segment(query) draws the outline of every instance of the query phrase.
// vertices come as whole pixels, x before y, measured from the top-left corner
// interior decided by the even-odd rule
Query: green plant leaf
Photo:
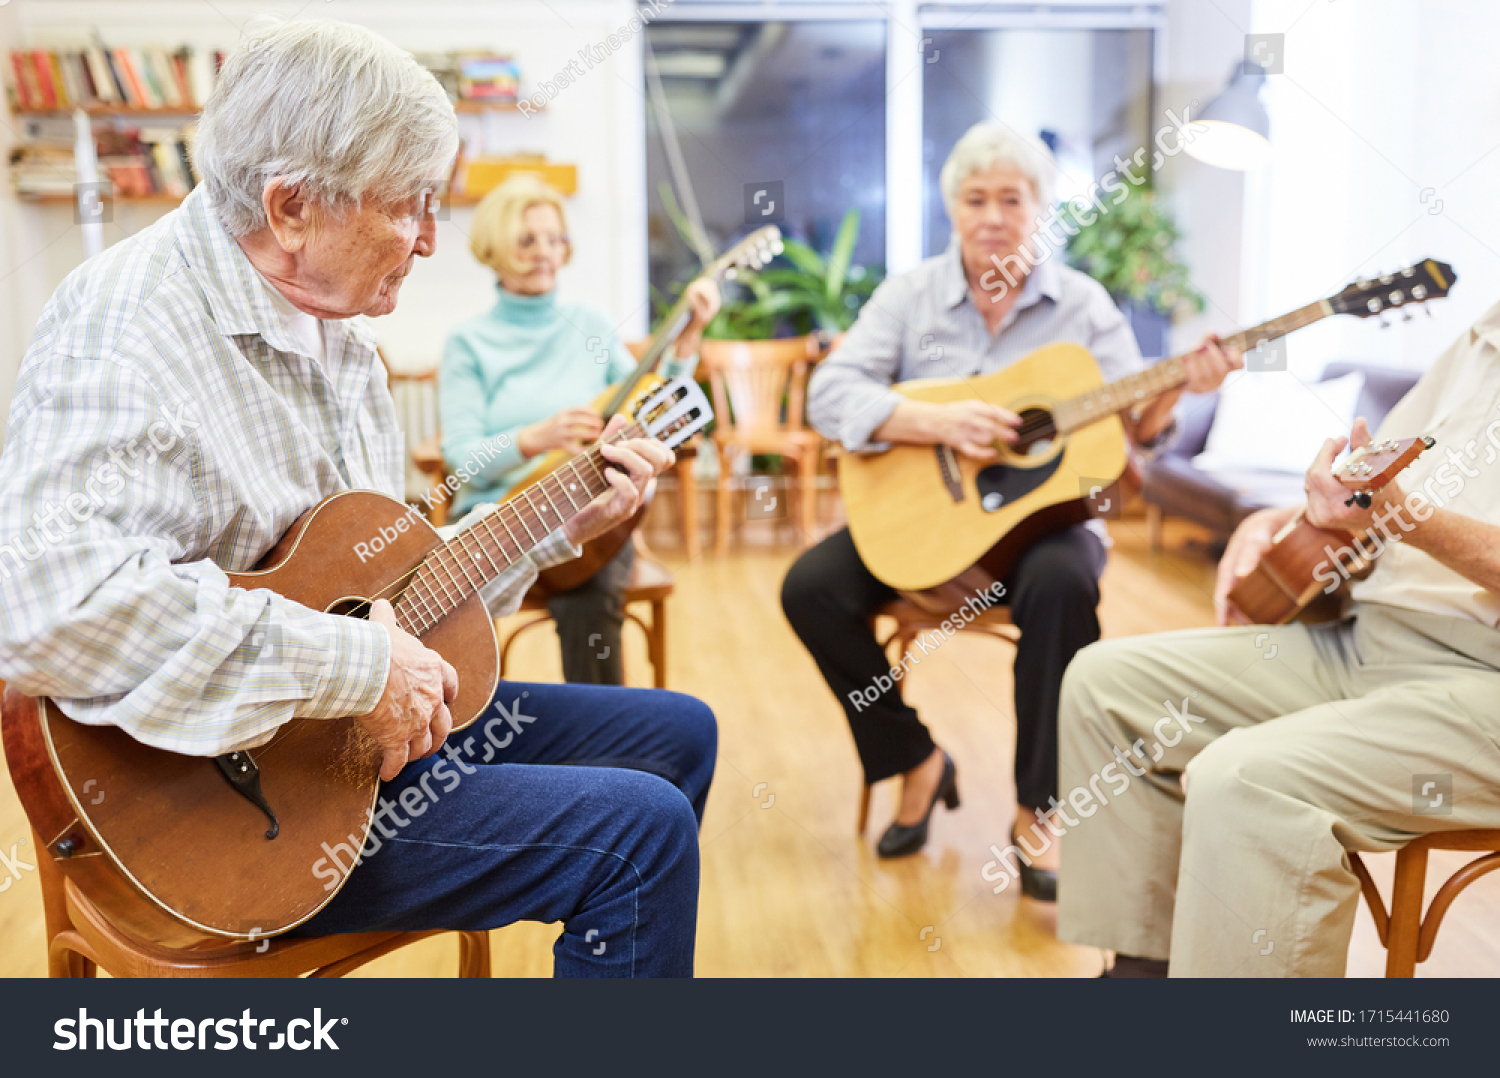
[[[860,224],[860,216],[857,208],[850,208],[845,214],[836,236],[827,261],[826,284],[826,296],[830,299],[835,299],[841,294],[849,267]]]

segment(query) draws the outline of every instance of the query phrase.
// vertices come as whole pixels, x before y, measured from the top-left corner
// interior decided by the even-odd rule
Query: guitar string
[[[429,568],[429,561],[448,549],[448,545],[453,540],[447,540],[428,554],[415,566],[403,573],[384,587],[365,598],[370,602],[386,597],[397,589],[405,589],[409,582],[415,583],[414,579],[425,568]],[[644,430],[639,428],[639,422],[630,423],[614,436],[605,444],[615,444],[627,438],[643,434]],[[581,454],[601,480],[608,485],[598,467],[593,461],[592,457],[598,454],[598,448],[593,448],[586,454]],[[495,512],[484,517],[480,522],[487,522],[491,516],[495,516],[501,509],[511,508],[513,512],[518,512],[512,504],[512,499],[500,505]],[[451,608],[444,611],[429,625],[420,631],[424,632],[451,612]],[[521,543],[510,532],[512,540],[516,542],[520,552],[510,561],[518,560],[525,549]],[[496,537],[497,544],[503,554],[509,557],[502,542]],[[407,594],[407,590],[402,590],[396,598],[397,602]],[[555,477],[555,472],[543,478],[540,482],[544,482],[548,479]],[[567,463],[574,466],[575,475],[577,473],[575,462],[577,457]],[[585,490],[589,489],[587,482],[579,475],[580,481],[584,483]],[[502,518],[501,523],[506,528],[509,534],[509,527]],[[439,602],[434,594],[430,596],[433,602]],[[607,491],[601,490],[601,494]],[[429,593],[431,588],[429,584]]]

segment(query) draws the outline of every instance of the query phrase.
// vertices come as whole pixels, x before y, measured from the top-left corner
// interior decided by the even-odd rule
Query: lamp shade
[[[1207,106],[1194,122],[1199,125],[1192,139],[1183,146],[1189,155],[1211,166],[1241,171],[1259,168],[1270,161],[1269,115],[1258,97],[1266,77],[1264,69],[1257,64],[1237,64],[1226,89]]]

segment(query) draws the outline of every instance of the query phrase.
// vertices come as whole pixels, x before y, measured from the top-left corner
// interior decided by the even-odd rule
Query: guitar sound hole
[[[371,603],[368,599],[360,598],[347,598],[336,601],[326,611],[333,614],[367,620],[371,609]]]
[[[1056,436],[1056,428],[1050,413],[1040,408],[1026,408],[1019,413],[1022,421],[1018,434],[1018,439],[1012,449],[1020,456],[1036,456],[1043,455],[1049,451]]]

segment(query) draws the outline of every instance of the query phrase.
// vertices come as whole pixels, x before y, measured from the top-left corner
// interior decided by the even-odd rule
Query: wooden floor
[[[997,642],[964,634],[943,646],[913,674],[908,695],[958,764],[963,805],[955,814],[938,809],[927,848],[914,858],[882,863],[870,848],[893,811],[892,789],[877,790],[869,837],[853,834],[860,773],[842,713],[781,616],[777,591],[793,552],[742,552],[692,565],[667,557],[679,580],[670,609],[670,686],[705,699],[717,712],[721,734],[719,764],[702,831],[702,882],[697,969],[701,976],[863,976],[1089,977],[1101,971],[1101,953],[1056,942],[1053,908],[1020,898],[1015,887],[996,897],[980,874],[991,843],[1004,844],[1013,810],[1010,651]],[[1115,546],[1103,584],[1102,622],[1108,637],[1209,623],[1212,565],[1185,528],[1169,531],[1169,554],[1151,555],[1141,522],[1112,522]],[[1500,873],[1471,886],[1452,910],[1422,976],[1493,976],[1500,973]],[[0,976],[43,976],[40,900],[34,872],[0,893]],[[556,925],[519,925],[494,933],[496,975],[549,976]],[[361,976],[451,976],[456,968],[457,943],[450,937],[430,940],[370,965]],[[561,676],[554,635],[540,629],[516,645],[511,673],[542,680]],[[1349,961],[1351,976],[1380,976],[1385,957],[1362,905]],[[0,777],[0,853],[29,833],[8,781]],[[650,683],[641,640],[627,629],[627,673],[633,684]],[[1466,859],[1463,854],[1435,854],[1429,880],[1440,879]],[[1367,859],[1387,893],[1393,855]]]

